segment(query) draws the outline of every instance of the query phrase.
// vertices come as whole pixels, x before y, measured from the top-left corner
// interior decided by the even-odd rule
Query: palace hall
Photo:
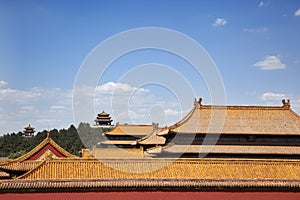
[[[163,192],[167,194],[174,192],[185,192],[189,195],[200,197],[205,194],[217,195],[224,192],[223,199],[229,199],[231,193],[250,193],[254,191],[271,195],[267,199],[275,199],[281,197],[282,193],[291,199],[300,199],[300,143],[300,118],[293,110],[290,100],[283,100],[279,106],[249,106],[205,105],[201,99],[195,99],[188,114],[182,119],[167,127],[161,127],[156,123],[146,125],[132,124],[119,124],[113,125],[110,116],[104,111],[97,116],[95,122],[97,126],[111,126],[110,130],[103,133],[106,139],[99,141],[93,149],[82,149],[82,156],[78,157],[69,153],[61,147],[52,139],[50,134],[38,145],[33,149],[19,158],[10,160],[0,161],[0,170],[4,177],[0,181],[0,190],[3,195],[22,193],[48,193],[57,192],[63,194],[68,193],[72,194],[86,192],[88,196],[92,192],[101,195],[112,191],[111,195],[125,192],[129,196],[138,193],[139,198],[148,194],[154,198],[156,192]]]

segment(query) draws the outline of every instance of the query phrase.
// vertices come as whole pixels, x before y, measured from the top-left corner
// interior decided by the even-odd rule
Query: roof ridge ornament
[[[202,98],[199,98],[198,101],[196,97],[194,100],[194,107],[197,108],[201,108],[202,104]]]
[[[284,99],[282,99],[283,106],[282,107],[286,109],[289,109],[291,107],[289,98],[287,101]]]
[[[153,131],[157,131],[158,129],[158,127],[159,123],[152,122],[153,130]]]
[[[47,138],[50,138],[50,134],[51,134],[49,130],[48,130],[47,134]]]
[[[45,159],[45,160],[50,161],[48,160],[53,160],[53,157],[50,152],[46,152]]]

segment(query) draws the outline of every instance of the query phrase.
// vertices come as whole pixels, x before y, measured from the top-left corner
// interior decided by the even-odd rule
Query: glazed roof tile
[[[8,172],[9,171],[28,171],[34,168],[42,162],[38,160],[29,160],[30,158],[38,153],[44,147],[49,144],[57,151],[67,158],[77,158],[76,156],[68,152],[61,147],[53,140],[48,136],[43,141],[30,151],[18,158],[11,160],[7,160],[0,163],[0,169],[1,169]]]
[[[275,160],[270,159],[266,160],[244,159],[210,159],[180,159],[176,160],[168,159],[131,159],[105,160],[85,159],[64,159],[46,160],[40,165],[18,178],[23,179],[32,180],[37,179],[41,180],[68,179],[113,179],[117,180],[132,179],[219,179],[225,179],[229,180],[236,179],[271,179],[300,180],[300,161],[294,160]]]
[[[143,135],[145,136],[150,134],[153,132],[154,126],[152,125],[139,125],[117,124],[115,128],[112,130],[103,134],[107,135],[111,135],[130,136],[138,136]]]
[[[171,126],[169,128],[171,132],[190,133],[200,133],[204,134],[209,133],[234,134],[258,134],[281,135],[300,135],[300,118],[290,107],[282,106],[218,106],[202,105],[198,107],[196,105],[182,120]]]
[[[118,189],[121,190],[126,191],[134,189],[137,190],[148,190],[151,188],[158,190],[166,189],[167,191],[181,189],[181,191],[186,189],[199,191],[199,188],[206,189],[212,189],[216,190],[233,189],[234,191],[239,190],[243,191],[256,189],[267,189],[268,192],[271,189],[288,191],[293,190],[298,190],[300,187],[300,182],[297,178],[296,180],[278,179],[208,179],[198,178],[200,179],[124,179],[120,181],[112,179],[76,179],[42,180],[4,180],[0,182],[0,192],[23,192],[44,191],[48,192],[63,191],[91,191],[92,188],[95,191],[110,191]]]

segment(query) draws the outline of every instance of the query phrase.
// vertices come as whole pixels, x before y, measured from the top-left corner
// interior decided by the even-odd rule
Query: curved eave
[[[28,170],[33,168],[40,164],[41,161],[29,160],[31,161],[17,162],[13,162],[1,165],[0,164],[0,169],[8,169],[6,170],[12,169],[17,171],[19,170],[24,171],[28,171]]]
[[[10,174],[3,171],[0,171],[0,179],[3,179],[10,178]]]
[[[196,109],[197,109],[195,105],[190,112],[181,120],[174,124],[168,127],[170,130],[171,131],[173,129],[177,128],[182,125],[187,121],[188,121],[193,114]]]
[[[155,189],[155,191],[191,191],[199,191],[199,188],[205,189],[211,191],[222,191],[226,190],[231,191],[251,191],[259,189],[259,191],[299,191],[300,187],[300,183],[299,180],[273,179],[195,179],[124,179],[121,181],[117,181],[113,179],[78,179],[80,180],[72,179],[61,179],[59,180],[2,180],[0,186],[0,193],[13,192],[23,192],[44,191],[49,192],[49,190],[54,191],[92,191],[110,191],[114,190],[121,191],[128,191],[128,189],[136,191],[149,191],[149,189]]]
[[[162,136],[158,134],[161,132],[154,132],[156,131],[153,132],[147,136],[137,141],[138,144],[145,145],[161,145],[165,144],[166,140],[167,139]],[[168,129],[166,131],[165,129],[163,133],[168,133]]]

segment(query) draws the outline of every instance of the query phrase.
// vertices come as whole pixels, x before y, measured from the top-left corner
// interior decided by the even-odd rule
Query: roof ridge
[[[252,105],[202,105],[197,109],[219,109],[217,108],[226,109],[224,108],[229,109],[257,109],[264,110],[262,109],[270,110],[274,109],[283,110],[290,110],[292,109],[282,106],[268,106]]]
[[[41,149],[48,144],[52,145],[56,150],[62,154],[67,157],[76,157],[76,156],[70,153],[57,144],[52,138],[48,137],[47,136],[44,140],[31,150],[25,154],[18,158],[14,160],[11,161],[14,162],[22,162],[29,158],[39,151]]]
[[[299,120],[300,120],[300,116],[293,110],[291,108],[288,109],[292,114],[299,118]],[[300,121],[299,122],[300,122]]]
[[[112,133],[125,133],[127,132],[123,132],[125,131],[121,129],[119,124],[118,124],[110,131],[103,134],[108,135]]]
[[[120,159],[107,158],[101,159],[100,160],[95,158],[72,158],[64,159],[56,158],[54,159],[40,161],[42,162],[39,165],[34,168],[35,169],[39,167],[44,163],[54,163],[61,162],[65,163],[76,162],[86,162],[107,163],[116,163],[120,162],[133,163],[137,162],[138,163],[144,162],[147,163],[153,163],[169,162],[174,163],[172,162],[179,163],[192,162],[197,163],[202,162],[200,163],[206,162],[210,163],[217,162],[227,163],[234,162],[263,163],[292,163],[300,165],[300,164],[299,160],[295,159],[284,159],[276,158],[272,159],[258,158],[153,158],[145,159],[147,158]]]
[[[59,145],[51,138],[49,136],[49,142],[52,146],[56,148],[56,150],[57,150],[61,153],[67,157],[78,157],[70,153],[63,148]]]
[[[197,108],[194,106],[188,114],[183,118],[181,120],[170,126],[169,125],[168,129],[178,128],[177,127],[182,125],[183,124],[187,121],[188,121],[188,119],[192,116],[194,112]]]
[[[111,131],[103,133],[106,135],[147,135],[152,133],[155,128],[156,124],[154,123],[150,125],[146,125],[132,124],[126,124],[122,125],[118,123],[116,125]]]
[[[145,141],[149,140],[151,141],[151,139],[155,141],[156,142],[151,142],[153,143],[157,144],[155,145],[161,144],[165,144],[166,138],[157,134],[162,131],[160,130],[161,131],[155,130],[153,132],[146,136],[138,140],[137,141],[138,144],[142,144],[146,143],[147,145],[147,142]],[[169,129],[164,129],[167,130]]]
[[[39,165],[26,172],[26,173],[16,178],[17,179],[24,179],[24,178],[40,168],[45,164],[47,160],[43,160]]]
[[[130,124],[124,123],[126,124],[117,124],[120,126],[149,126],[149,127],[154,125],[152,124]]]
[[[14,162],[21,162],[27,159],[31,156],[35,154],[38,150],[42,148],[48,143],[50,142],[48,141],[49,139],[47,136],[43,141],[36,146],[28,152],[20,157],[13,160],[11,161]]]

